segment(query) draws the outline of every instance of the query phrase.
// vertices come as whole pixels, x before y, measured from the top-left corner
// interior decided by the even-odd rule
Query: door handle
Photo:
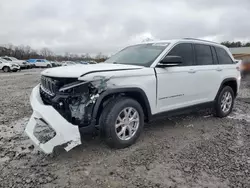
[[[193,69],[191,69],[187,72],[190,73],[195,73],[197,72]]]
[[[222,69],[221,68],[217,68],[216,71],[222,71]]]

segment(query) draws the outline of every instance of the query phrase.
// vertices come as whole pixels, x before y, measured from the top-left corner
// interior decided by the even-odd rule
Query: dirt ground
[[[24,128],[32,112],[29,102],[29,96],[33,87],[39,83],[40,71],[34,69],[15,73],[0,73],[0,187],[81,187],[139,187],[143,188],[154,187],[162,188],[175,187],[250,187],[250,78],[243,80],[240,93],[236,101],[234,110],[230,117],[222,119],[213,117],[209,112],[200,112],[194,114],[158,120],[146,126],[143,133],[137,143],[129,148],[118,150],[113,150],[107,147],[98,137],[89,139],[84,143],[69,152],[59,151],[53,155],[45,155],[37,149],[24,133]]]

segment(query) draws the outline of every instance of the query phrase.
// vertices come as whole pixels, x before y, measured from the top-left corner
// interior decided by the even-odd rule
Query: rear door
[[[221,71],[220,67],[219,66],[214,47],[209,45],[203,44],[192,44],[194,45],[195,53],[196,65],[195,69],[196,73],[196,79],[195,83],[196,85],[197,97],[201,103],[203,103],[213,101],[216,94],[218,90],[217,89],[221,83],[220,75]]]
[[[35,60],[35,65],[39,67],[42,67],[43,66],[41,60],[37,59],[39,60]]]

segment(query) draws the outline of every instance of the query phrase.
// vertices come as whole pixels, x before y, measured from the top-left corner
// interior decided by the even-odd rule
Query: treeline
[[[224,41],[226,42],[222,42],[221,44],[227,46],[228,48],[232,47],[230,48],[235,47],[250,47],[250,42],[245,43],[239,42],[241,41],[234,42]]]
[[[97,62],[102,62],[109,58],[101,53],[99,53],[95,56],[91,57],[88,53],[84,53],[81,55],[71,53],[67,52],[63,55],[58,55],[56,54],[48,48],[43,48],[39,51],[33,49],[29,46],[23,46],[25,45],[17,46],[16,46],[10,44],[6,45],[0,46],[0,57],[3,56],[8,56],[23,60],[34,59],[45,59],[53,61],[86,61],[93,60]]]

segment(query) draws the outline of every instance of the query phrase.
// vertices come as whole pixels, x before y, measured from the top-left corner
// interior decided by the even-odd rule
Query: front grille
[[[51,79],[53,78],[42,76],[41,79],[41,89],[47,94],[51,96],[55,96],[56,90],[57,90],[56,87],[57,89],[56,84],[56,80]]]

